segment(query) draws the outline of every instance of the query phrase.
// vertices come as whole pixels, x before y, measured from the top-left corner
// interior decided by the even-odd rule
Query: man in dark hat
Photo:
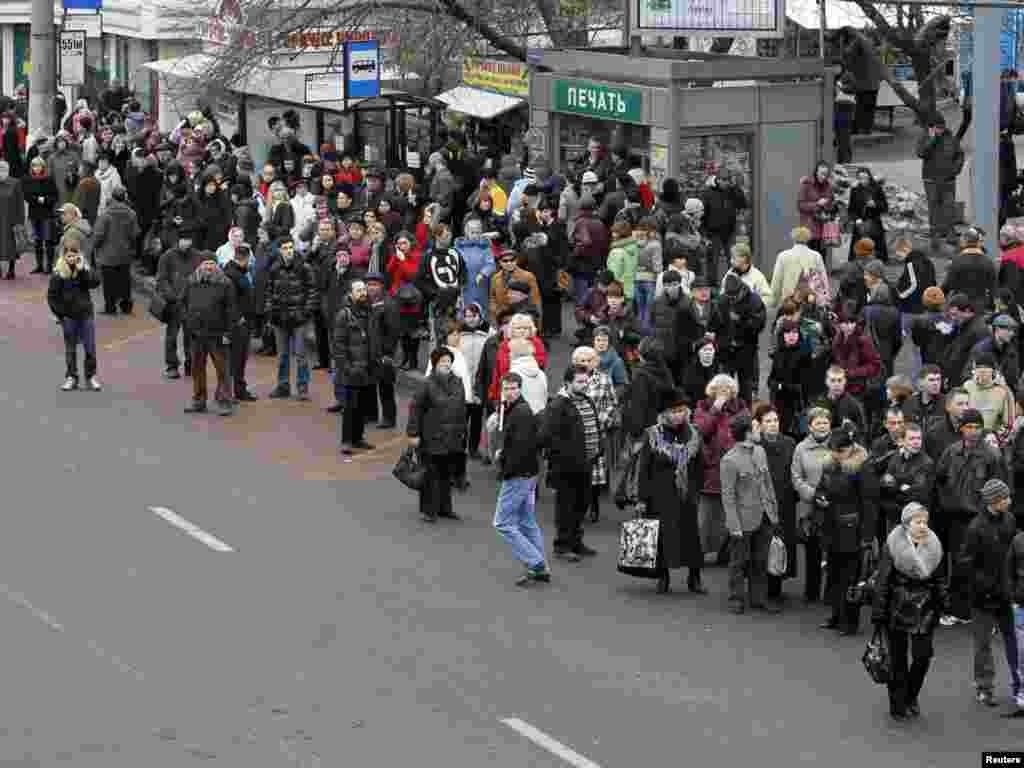
[[[491,277],[489,308],[492,323],[496,324],[498,315],[504,310],[523,303],[523,295],[532,307],[523,310],[537,318],[538,332],[541,332],[540,324],[541,300],[539,288],[535,276],[518,265],[518,255],[515,251],[504,250],[498,258],[499,271]],[[511,296],[514,284],[517,296]]]
[[[916,155],[922,159],[922,176],[928,203],[932,246],[933,250],[939,249],[941,238],[946,238],[953,242],[950,226],[953,220],[953,204],[955,200],[956,179],[963,167],[965,156],[960,143],[962,136],[949,133],[943,116],[937,112],[928,120],[927,131],[919,138]]]
[[[179,333],[182,333],[185,376],[191,375],[190,335],[184,330],[184,306],[183,301],[188,281],[201,262],[199,252],[192,247],[196,233],[194,222],[183,222],[178,229],[176,246],[164,252],[158,262],[155,292],[167,304],[162,318],[165,325],[165,377],[169,379],[180,379],[178,347],[177,341]]]
[[[376,423],[378,429],[393,429],[396,425],[397,407],[395,393],[396,371],[394,356],[401,333],[401,323],[398,305],[386,290],[387,278],[382,272],[371,272],[365,277],[370,308],[370,337],[373,342],[372,353],[374,383],[366,404],[366,423]]]
[[[982,233],[972,226],[963,232],[960,253],[954,257],[941,287],[946,294],[963,292],[974,305],[978,313],[982,313],[992,308],[998,284],[998,277],[994,263],[985,252]]]
[[[371,334],[370,309],[367,288],[363,279],[351,280],[348,300],[338,312],[334,322],[331,336],[335,373],[335,385],[337,402],[344,403],[339,422],[339,434],[342,453],[350,456],[355,450],[369,450],[373,448],[365,439],[366,402],[371,394],[375,395],[373,372],[373,355],[375,344]]]
[[[981,490],[990,479],[997,478],[1006,483],[1008,472],[999,452],[983,439],[984,424],[982,414],[972,407],[963,411],[959,420],[960,439],[947,448],[937,463],[935,477],[942,524],[936,532],[941,537],[945,532],[944,550],[952,555],[952,568],[950,584],[951,602],[951,617],[943,617],[943,625],[970,622],[969,586],[970,572],[956,556],[963,548],[968,524],[985,509]]]
[[[681,273],[669,268],[663,275],[663,293],[655,299],[651,311],[651,321],[654,338],[661,342],[664,352],[665,361],[677,385],[683,386],[683,373],[690,354],[690,348],[693,342],[704,335],[694,315],[693,304],[683,291]]]

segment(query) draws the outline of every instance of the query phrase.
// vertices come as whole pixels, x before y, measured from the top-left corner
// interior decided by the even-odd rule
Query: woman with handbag
[[[932,638],[940,617],[949,612],[949,600],[944,569],[939,568],[944,559],[942,546],[937,536],[928,526],[929,512],[920,503],[912,502],[903,509],[900,524],[891,531],[884,545],[877,574],[872,619],[877,631],[885,631],[888,644],[891,667],[888,685],[891,718],[900,722],[920,715],[918,699],[933,653]],[[908,669],[908,651],[912,660]]]
[[[636,469],[636,513],[638,517],[659,519],[659,528],[657,549],[658,593],[667,593],[670,589],[670,570],[683,567],[688,567],[687,585],[690,592],[697,594],[708,593],[701,580],[701,571],[704,561],[698,521],[697,500],[703,483],[704,465],[702,454],[702,434],[690,423],[691,401],[684,391],[676,389],[665,399],[656,424],[645,430]]]
[[[857,174],[857,183],[851,190],[847,212],[852,234],[848,261],[855,261],[854,246],[860,238],[869,238],[875,243],[875,257],[886,263],[889,259],[882,215],[888,213],[888,203],[881,183],[876,181],[868,168],[861,168]]]
[[[419,270],[422,251],[418,246],[416,237],[404,230],[398,234],[395,240],[395,251],[390,257],[386,268],[390,278],[390,294],[397,299],[399,306],[401,334],[401,344],[404,355],[402,369],[408,371],[419,369],[418,352],[421,339],[420,329],[423,324],[423,306],[422,295],[414,283]]]
[[[831,180],[831,169],[828,163],[820,162],[816,167],[813,175],[802,178],[800,182],[798,205],[801,225],[808,228],[811,233],[811,238],[807,245],[810,249],[821,254],[827,263],[826,249],[831,245],[836,244],[838,237],[838,221],[835,215],[836,209],[833,186]]]

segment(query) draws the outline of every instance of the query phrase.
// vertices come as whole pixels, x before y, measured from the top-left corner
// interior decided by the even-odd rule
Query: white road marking
[[[523,720],[516,718],[503,718],[500,722],[516,731],[540,747],[556,756],[574,768],[601,768],[598,764],[581,755]]]
[[[64,634],[68,634],[63,624],[59,622],[49,613],[37,607],[21,593],[11,590],[6,584],[0,584],[0,591],[11,602],[27,610],[37,619],[53,631]],[[145,679],[141,671],[113,654],[109,653],[93,641],[85,637],[84,641],[87,646],[97,657],[110,662],[124,673],[131,675],[141,682]]]
[[[203,530],[194,524],[178,515],[168,508],[156,506],[148,509],[172,525],[180,529],[215,551],[222,552],[234,552],[233,548],[213,535]]]

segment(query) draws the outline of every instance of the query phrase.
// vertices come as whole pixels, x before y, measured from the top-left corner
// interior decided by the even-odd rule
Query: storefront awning
[[[315,104],[304,104],[306,69],[270,68],[258,66],[225,87],[230,91],[272,100],[297,104],[314,108],[342,112],[365,99],[350,99],[347,106],[344,101],[319,102]],[[188,81],[202,79],[214,69],[216,62],[213,55],[198,53],[182,57],[148,62],[141,66],[159,74]],[[401,93],[390,89],[382,88],[381,95],[386,96]],[[385,69],[381,74],[384,80],[397,75]],[[321,68],[307,71],[322,72]]]
[[[464,85],[460,85],[440,94],[436,98],[447,105],[448,109],[482,120],[490,120],[527,103],[524,99],[483,90]]]

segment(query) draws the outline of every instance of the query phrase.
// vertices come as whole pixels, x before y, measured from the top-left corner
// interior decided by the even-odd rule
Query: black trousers
[[[891,675],[888,689],[891,713],[905,714],[908,704],[916,703],[933,655],[932,634],[915,634],[889,629],[887,633],[891,660]],[[908,654],[911,661],[908,667]]]
[[[112,312],[119,308],[126,312],[131,310],[132,306],[131,284],[130,265],[120,265],[118,266],[105,266],[101,267],[102,282],[105,308],[108,312]]]
[[[344,409],[341,414],[342,424],[342,444],[351,446],[363,441],[365,437],[365,430],[367,403],[376,394],[372,386],[361,387],[344,386],[342,390],[344,394]]]
[[[442,455],[424,455],[423,459],[427,469],[424,486],[420,493],[420,513],[425,516],[434,518],[452,516],[452,488],[458,461],[459,454],[444,454]]]
[[[757,346],[753,347],[743,347],[730,351],[729,367],[739,383],[739,397],[748,403],[752,402],[752,394],[757,394],[759,374],[758,355]]]
[[[859,579],[862,557],[860,552],[850,553],[834,553],[829,553],[829,601],[832,610],[830,615],[838,621],[840,628],[856,630],[859,623],[860,606],[847,601],[847,591],[849,587],[855,585]]]
[[[413,333],[401,336],[401,345],[404,356],[404,364],[407,368],[414,369],[419,369],[419,353],[420,339]]]
[[[322,368],[330,368],[331,362],[331,357],[330,352],[331,348],[329,328],[327,319],[322,311],[314,313],[314,323],[317,347],[318,361],[318,365]]]
[[[970,589],[971,567],[962,565],[954,554],[950,558],[950,572],[949,587],[951,614],[957,617],[967,619],[971,618],[970,595]],[[948,546],[944,550],[949,553],[959,553],[963,547],[969,522],[961,519],[949,520],[947,532]]]
[[[593,492],[591,481],[591,471],[578,473],[559,473],[555,479],[555,506],[556,536],[553,546],[555,552],[578,552],[583,544],[583,520],[591,505],[591,496]]]
[[[475,456],[479,454],[479,450],[482,432],[483,422],[483,404],[471,403],[467,405],[468,433],[468,455]]]
[[[395,391],[396,372],[393,366],[378,366],[376,373],[376,383],[371,387],[365,403],[365,423],[395,424],[397,419],[397,405]]]
[[[184,320],[182,307],[180,303],[168,304],[165,317],[167,321],[165,325],[165,365],[167,369],[177,369],[179,365],[179,359],[177,339],[180,333],[182,339],[184,360],[190,368],[191,364],[190,346],[191,342],[189,334],[184,329],[183,324]]]
[[[563,330],[562,325],[562,295],[559,293],[555,293],[547,296],[542,296],[542,322],[543,332],[545,336],[557,337],[561,335]]]
[[[230,368],[235,397],[237,398],[248,390],[246,378],[246,370],[250,345],[250,330],[248,324],[242,324],[235,327],[232,334],[232,343],[230,353]]]
[[[878,90],[872,91],[860,91],[855,94],[856,103],[854,117],[854,133],[869,133],[873,130],[875,117],[875,112],[878,94]]]
[[[804,597],[807,601],[816,602],[821,599],[822,589],[822,571],[821,567],[822,555],[821,543],[817,533],[812,533],[805,543],[805,574]]]

